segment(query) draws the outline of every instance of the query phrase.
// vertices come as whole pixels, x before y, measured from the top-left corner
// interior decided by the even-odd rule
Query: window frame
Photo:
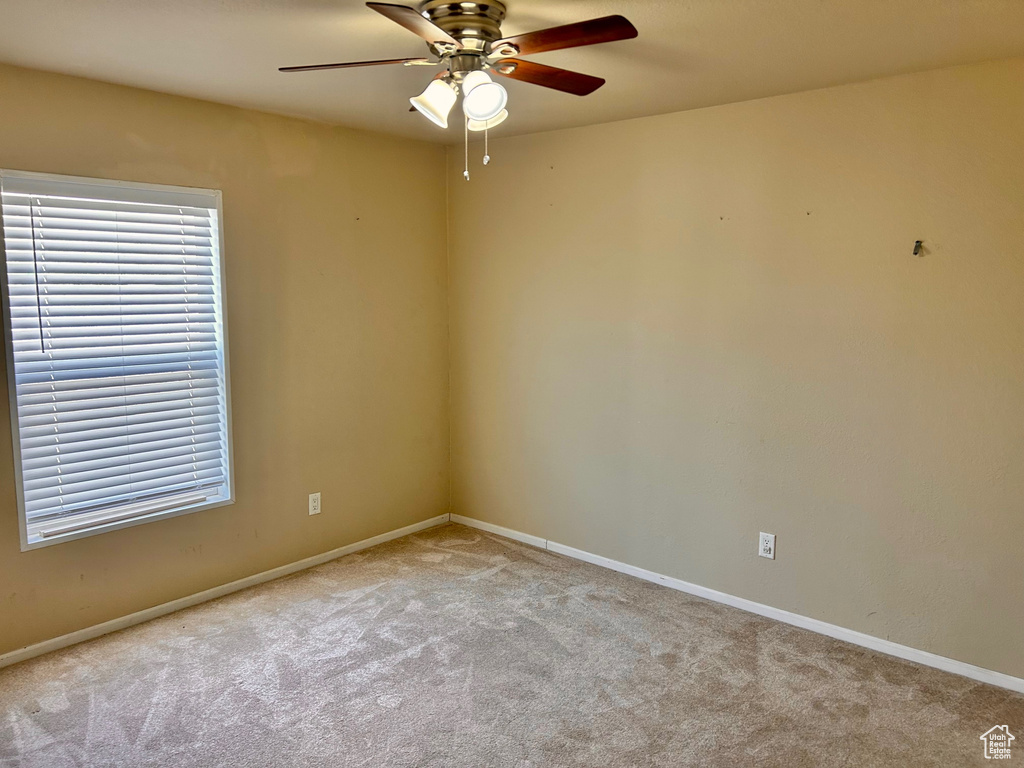
[[[227,497],[211,501],[202,501],[100,524],[86,529],[30,540],[25,505],[24,482],[22,467],[11,309],[2,200],[0,200],[0,249],[3,255],[3,264],[0,270],[0,282],[12,445],[12,454],[21,548],[24,552],[140,525],[234,504],[235,500],[234,459],[230,376],[224,223],[221,190],[5,169],[0,169],[0,179],[42,180],[109,188],[120,190],[122,195],[135,191],[173,195],[199,195],[206,199],[213,198],[217,215],[220,319],[222,334],[221,354],[224,376],[224,400],[227,460]]]

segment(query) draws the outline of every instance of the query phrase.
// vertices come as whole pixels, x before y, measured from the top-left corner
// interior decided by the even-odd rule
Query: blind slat
[[[31,519],[45,512],[78,508],[88,505],[93,507],[104,502],[113,495],[123,498],[132,498],[158,490],[176,490],[191,486],[197,487],[210,481],[223,482],[224,476],[220,468],[202,470],[198,472],[184,471],[171,475],[166,474],[141,481],[116,480],[106,479],[97,482],[96,487],[71,493],[57,494],[41,499],[25,499],[26,511]]]
[[[157,431],[150,431],[143,435],[134,435],[130,439],[122,432],[99,438],[74,442],[62,442],[38,443],[23,451],[23,468],[49,466],[71,457],[83,461],[107,453],[114,454],[120,451],[138,451],[143,453],[149,450],[156,450],[165,445],[174,445],[177,441],[186,439],[190,440],[201,434],[207,442],[220,438],[221,425],[219,421],[210,421],[205,423],[193,425],[182,425]]]
[[[128,378],[124,381],[112,382],[105,378],[80,379],[73,382],[49,381],[25,386],[24,391],[27,398],[26,402],[35,402],[42,397],[55,397],[59,399],[76,399],[107,396],[122,392],[128,387],[134,392],[157,392],[184,386],[189,386],[198,379],[215,380],[219,381],[219,372],[210,368],[189,370],[186,374],[179,371],[160,374],[146,374]]]
[[[188,474],[215,477],[221,470],[222,461],[218,451],[210,451],[206,457],[201,459],[191,453],[152,462],[126,462],[121,465],[110,465],[89,471],[64,474],[56,473],[56,481],[43,483],[25,482],[25,501],[40,502],[61,496],[76,497],[81,501],[81,494],[101,493],[111,484],[120,482],[130,473],[132,487],[167,477],[178,479]]]

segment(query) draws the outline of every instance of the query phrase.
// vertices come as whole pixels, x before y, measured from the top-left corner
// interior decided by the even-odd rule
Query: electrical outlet
[[[775,560],[775,535],[770,533],[760,532],[759,546],[759,550],[758,554],[763,557]]]
[[[321,513],[321,493],[319,492],[309,494],[308,511],[308,515],[316,515]]]

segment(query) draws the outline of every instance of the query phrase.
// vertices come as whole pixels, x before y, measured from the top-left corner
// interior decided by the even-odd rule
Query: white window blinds
[[[6,267],[5,304],[12,415],[23,537],[26,547],[230,502],[229,412],[223,315],[218,192],[1,171],[0,175]]]

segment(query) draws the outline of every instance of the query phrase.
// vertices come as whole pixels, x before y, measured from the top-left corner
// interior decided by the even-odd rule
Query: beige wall
[[[237,501],[231,506],[20,553],[5,383],[0,416],[0,652],[69,632],[440,514],[448,511],[448,388],[443,148],[84,80],[0,66],[0,167],[222,189]],[[307,493],[322,491],[324,513],[307,516]]]
[[[461,151],[450,153],[450,292],[452,334],[453,510],[733,594],[1017,676],[1024,676],[1024,143],[1024,59],[938,71],[673,115],[491,142],[492,165],[461,181]],[[778,534],[778,560],[771,562],[755,555],[759,530]],[[916,238],[926,241],[923,259],[910,255]]]

